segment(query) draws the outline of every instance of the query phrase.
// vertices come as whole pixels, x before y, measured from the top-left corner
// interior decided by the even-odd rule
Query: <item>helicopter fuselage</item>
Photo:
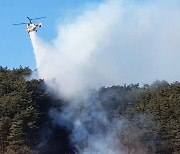
[[[42,24],[41,23],[37,24],[31,23],[27,25],[26,29],[28,33],[35,31],[37,31],[37,27],[42,27]]]

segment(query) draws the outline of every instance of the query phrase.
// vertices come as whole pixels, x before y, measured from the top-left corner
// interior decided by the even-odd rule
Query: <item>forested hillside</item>
[[[36,153],[45,147],[42,145],[38,147],[38,146],[42,141],[42,137],[43,139],[42,133],[43,129],[50,131],[54,131],[50,119],[48,115],[48,111],[54,100],[53,100],[45,90],[46,90],[45,84],[44,84],[43,80],[31,80],[29,81],[25,79],[30,76],[31,71],[28,67],[23,68],[21,67],[18,69],[9,70],[9,69],[0,67],[0,72],[0,153],[11,153],[9,154],[18,153]],[[61,130],[62,134],[67,134],[62,128]],[[66,136],[62,138],[66,141]],[[51,138],[45,140],[48,142]],[[60,130],[57,126],[56,130]]]
[[[180,154],[180,83],[176,82],[170,84],[164,81],[160,82],[158,81],[150,85],[145,85],[141,87],[137,84],[107,87],[103,87],[91,93],[91,100],[94,100],[102,106],[108,117],[109,121],[117,120],[118,119],[124,121],[124,124],[117,134],[117,139],[119,140],[119,144],[126,148],[128,154],[142,153],[143,154],[154,154],[158,153],[165,154]],[[31,70],[28,67],[9,70],[9,69],[0,67],[0,153],[13,154],[34,153],[63,153],[61,154],[78,152],[69,139],[72,132],[65,127],[61,127],[53,123],[51,118],[49,116],[49,110],[52,108],[58,108],[60,113],[62,104],[64,104],[63,100],[57,99],[46,91],[46,86],[43,80],[27,80],[27,77],[31,74]],[[83,112],[83,107],[80,111],[78,108],[78,112]]]
[[[43,126],[47,124],[47,115],[48,107],[50,103],[48,94],[39,86],[43,84],[43,80],[36,80],[26,81],[25,78],[26,76],[30,75],[31,71],[29,68],[22,68],[10,70],[1,67],[0,70],[0,140],[1,152],[10,151],[8,150],[14,151],[22,149],[22,150],[31,147],[35,147],[38,143],[40,139],[38,133]]]
[[[153,121],[152,128],[151,132],[146,132],[145,136],[141,139],[147,142],[155,142],[153,143],[153,147],[156,153],[169,153],[167,154],[176,153],[176,154],[180,153],[180,83],[176,82],[171,84],[165,83],[167,82],[162,82],[162,84],[158,86],[158,83],[148,87],[146,87],[145,91],[138,100],[130,107],[125,111],[125,113],[128,117],[134,121],[134,115],[140,114],[145,114],[151,117]],[[139,127],[141,127],[140,124]],[[146,122],[145,120],[144,123]]]

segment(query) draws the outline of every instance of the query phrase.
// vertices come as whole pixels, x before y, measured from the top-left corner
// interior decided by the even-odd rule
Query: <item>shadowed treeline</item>
[[[62,153],[90,153],[92,149],[92,141],[91,135],[100,136],[105,143],[107,139],[102,137],[113,136],[116,142],[112,141],[109,150],[113,150],[116,154],[117,147],[121,149],[121,153],[126,154],[154,154],[158,153],[165,154],[178,154],[180,151],[179,117],[180,109],[180,82],[171,83],[171,84],[165,81],[157,81],[150,85],[145,85],[141,87],[137,84],[119,86],[103,87],[98,90],[91,90],[87,98],[81,101],[88,101],[88,105],[74,106],[77,117],[81,117],[80,115],[87,116],[87,119],[81,121],[89,136],[83,136],[83,132],[79,129],[78,132],[83,139],[72,140],[72,136],[74,129],[71,121],[66,121],[63,123],[57,123],[58,116],[56,117],[49,116],[49,112],[55,109],[60,116],[62,111],[68,103],[70,103],[54,96],[46,91],[46,86],[43,80],[26,80],[28,76],[32,73],[28,67],[9,70],[2,67],[0,69],[0,147],[1,153],[11,154],[32,153],[42,153],[46,154],[51,153],[55,154]],[[93,120],[89,119],[87,115],[106,116],[105,121],[103,121],[104,117],[94,117]],[[94,108],[95,104],[101,107]],[[102,114],[93,114],[95,111]],[[110,131],[114,134],[109,135]],[[92,140],[96,142],[97,139]]]

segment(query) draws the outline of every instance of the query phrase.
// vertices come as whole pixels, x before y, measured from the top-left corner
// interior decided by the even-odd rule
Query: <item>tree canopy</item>
[[[157,153],[164,154],[176,154],[180,153],[180,82],[169,83],[165,81],[157,81],[150,85],[145,85],[141,87],[137,84],[125,85],[121,86],[103,87],[98,90],[94,90],[90,95],[91,99],[89,99],[95,103],[99,103],[106,114],[109,121],[112,121],[116,119],[125,119],[126,125],[116,134],[120,144],[124,146],[129,154],[142,153],[153,154]],[[49,116],[49,111],[52,107],[58,109],[60,113],[63,101],[56,98],[47,92],[45,84],[43,80],[38,80],[34,79],[28,80],[28,78],[32,72],[28,67],[9,70],[11,69],[0,67],[0,153],[35,153],[60,153],[75,153],[76,150],[73,146],[69,139],[72,131],[52,123],[52,120]],[[83,108],[78,109],[79,114],[85,111]],[[46,141],[42,141],[43,139],[42,134],[46,136]],[[86,146],[88,146],[88,141],[86,141]]]

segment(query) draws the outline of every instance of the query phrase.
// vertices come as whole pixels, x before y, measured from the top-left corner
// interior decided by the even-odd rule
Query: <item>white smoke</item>
[[[93,9],[86,10],[75,19],[74,21],[60,24],[58,28],[58,34],[51,44],[42,41],[35,32],[31,32],[30,35],[35,54],[38,72],[39,77],[44,79],[48,86],[54,90],[60,96],[62,96],[66,99],[71,100],[83,95],[88,88],[97,88],[101,86],[108,86],[116,84],[131,83],[150,83],[157,79],[162,80],[166,80],[172,82],[180,79],[180,69],[179,65],[180,49],[180,8],[179,10],[180,2],[176,0],[171,1],[167,0],[155,0],[143,2],[133,2],[129,0],[108,0],[98,5],[97,9]],[[64,112],[59,115],[54,111],[51,112],[51,116],[58,117],[60,122],[64,121],[68,122],[74,120],[73,133],[72,138],[77,141],[79,137],[88,138],[91,149],[85,149],[82,153],[104,153],[104,147],[108,147],[110,140],[116,141],[112,133],[112,126],[116,128],[117,126],[108,123],[105,112],[97,105],[93,108],[94,104],[88,102],[84,106],[88,106],[88,103],[91,108],[91,113],[88,114],[88,108],[85,109],[86,112],[77,117],[73,103],[64,109]],[[90,134],[84,121],[92,122],[94,118],[98,121],[102,121],[107,128],[107,132],[105,136],[103,132]],[[109,151],[105,153],[118,153],[120,149],[110,146]],[[77,130],[82,130],[80,135]],[[93,125],[98,126],[98,124]]]
[[[52,84],[54,82],[57,86],[60,93],[66,97],[76,96],[87,88],[96,88],[102,86],[107,86],[115,84],[130,83],[150,83],[157,79],[162,80],[174,81],[179,80],[180,76],[179,58],[180,54],[179,50],[180,48],[180,11],[175,7],[180,3],[177,1],[151,1],[141,5],[133,4],[129,1],[115,0],[111,0],[101,4],[94,10],[85,10],[83,14],[79,15],[76,20],[70,23],[59,25],[57,38],[50,44],[45,43],[40,39],[34,33],[30,33],[35,51],[37,65],[39,76]]]

